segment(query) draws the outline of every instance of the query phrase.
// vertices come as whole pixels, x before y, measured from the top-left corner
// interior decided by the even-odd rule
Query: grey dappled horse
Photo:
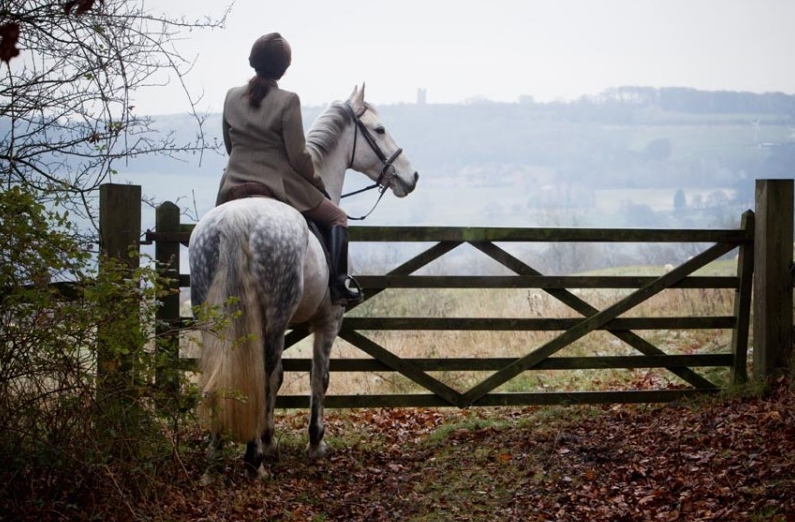
[[[329,272],[323,248],[301,214],[291,207],[274,199],[253,197],[228,202],[211,210],[196,225],[190,239],[191,300],[194,306],[220,312],[221,318],[202,330],[201,370],[202,414],[209,424],[212,439],[208,457],[213,460],[223,437],[248,443],[244,461],[252,474],[264,475],[263,457],[279,455],[274,435],[274,409],[276,396],[283,379],[282,358],[285,331],[293,324],[308,323],[314,335],[308,453],[311,459],[325,455],[323,403],[328,384],[330,350],[340,328],[344,308],[331,303],[328,290]],[[318,117],[307,134],[307,147],[332,199],[339,203],[346,169],[350,168],[363,173],[376,182],[382,192],[389,187],[397,197],[404,197],[415,188],[418,174],[381,122],[372,107],[364,102],[364,89],[356,87],[347,102],[334,102]]]

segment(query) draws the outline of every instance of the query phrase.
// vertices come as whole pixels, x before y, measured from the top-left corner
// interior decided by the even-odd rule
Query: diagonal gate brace
[[[587,334],[602,327],[610,321],[679,281],[694,271],[735,248],[735,245],[719,243],[715,245],[684,263],[670,272],[656,279],[632,293],[622,300],[609,307],[586,318],[562,334],[492,375],[465,393],[462,398],[465,405],[471,405],[501,385],[537,364]]]
[[[429,375],[412,363],[402,359],[356,331],[346,329],[343,324],[339,336],[391,368],[437,395],[453,406],[462,407],[462,394],[456,390]]]
[[[472,245],[513,271],[521,275],[541,276],[542,274],[493,244],[494,243],[472,243]],[[608,332],[637,350],[644,355],[667,355],[664,351],[655,346],[639,335],[631,331],[623,330],[607,329]],[[545,292],[554,297],[574,310],[585,316],[591,316],[600,311],[566,289],[545,289]],[[720,389],[716,385],[696,372],[686,367],[671,367],[670,371],[697,389]]]

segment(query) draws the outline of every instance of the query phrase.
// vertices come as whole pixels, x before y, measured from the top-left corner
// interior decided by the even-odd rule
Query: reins
[[[395,170],[393,163],[402,152],[402,148],[398,148],[391,156],[387,157],[380,148],[372,135],[360,120],[361,114],[357,115],[354,111],[350,103],[346,101],[345,106],[355,125],[354,130],[354,140],[350,158],[348,168],[352,168],[356,150],[358,133],[360,132],[367,143],[382,163],[382,168],[379,177],[373,184],[361,189],[345,194],[341,195],[341,199],[368,191],[378,187],[379,196],[372,208],[365,214],[359,217],[354,217],[347,215],[348,220],[363,220],[371,214],[375,209],[386,191],[387,185],[383,183],[385,178],[389,179],[395,176]]]

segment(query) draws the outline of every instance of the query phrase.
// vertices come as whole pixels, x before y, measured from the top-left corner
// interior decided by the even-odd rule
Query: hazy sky
[[[193,93],[203,93],[202,110],[219,113],[227,88],[245,82],[253,73],[247,60],[251,44],[259,35],[277,30],[293,45],[293,61],[280,86],[299,93],[304,105],[320,105],[346,98],[356,83],[367,82],[367,98],[376,105],[416,101],[418,87],[427,89],[427,103],[457,103],[478,97],[513,103],[526,94],[539,101],[568,100],[621,85],[680,86],[709,90],[780,91],[795,95],[795,28],[795,0],[368,0],[294,0],[286,1],[236,0],[224,30],[186,33],[175,45],[182,55],[197,61],[187,81]],[[196,18],[221,14],[225,0],[165,0],[146,4],[151,11]],[[138,95],[137,106],[140,114],[184,112],[188,107],[177,88],[165,88]]]

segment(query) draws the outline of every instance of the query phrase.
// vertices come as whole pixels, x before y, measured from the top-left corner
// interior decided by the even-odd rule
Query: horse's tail
[[[265,395],[265,378],[263,346],[263,319],[255,288],[255,282],[250,269],[252,253],[248,241],[244,240],[239,245],[222,234],[217,268],[206,298],[206,312],[214,316],[209,326],[203,329],[202,337],[200,389],[203,399],[200,409],[200,417],[209,425],[211,432],[241,442],[251,441],[261,435],[264,425]]]

